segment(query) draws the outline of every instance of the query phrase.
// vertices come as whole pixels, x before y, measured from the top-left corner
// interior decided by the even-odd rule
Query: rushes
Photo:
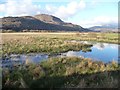
[[[64,52],[70,50],[80,50],[84,47],[89,47],[92,45],[88,45],[77,43],[71,43],[73,42],[69,43],[64,41],[66,40],[62,39],[50,38],[42,37],[42,38],[38,36],[37,37],[33,37],[29,36],[31,37],[26,36],[26,38],[24,35],[24,39],[20,39],[23,37],[15,39],[11,39],[10,41],[5,40],[4,42],[3,49],[3,56],[4,54],[19,53],[35,53],[39,52],[44,53],[59,53]]]
[[[49,60],[42,63],[41,63],[43,67],[45,64],[45,67],[48,66],[49,63],[49,67],[53,68],[51,67],[53,67],[57,69],[56,67],[58,66],[62,67],[65,71],[65,73],[64,71],[65,75],[67,75],[75,73],[80,73],[78,74],[85,73],[94,73],[98,72],[109,71],[118,69],[117,64],[118,63],[111,64],[113,63],[104,64],[103,62],[99,61],[93,61],[89,59],[82,58],[72,57],[66,57],[62,58],[51,58],[49,62]]]
[[[105,63],[98,61],[93,61],[90,59],[81,58],[75,57],[65,57],[61,58],[55,57],[57,58],[49,58],[49,60],[45,61],[42,62],[37,65],[34,65],[30,64],[20,69],[16,69],[19,67],[15,67],[16,71],[3,70],[3,87],[22,87],[20,84],[22,79],[22,82],[25,82],[25,86],[31,87],[32,88],[37,87],[35,88],[48,87],[98,87],[117,87],[118,71],[120,68],[117,63],[113,61],[113,62],[105,64]],[[3,52],[3,56],[7,56],[7,54],[16,53],[14,54],[21,53],[37,53],[39,52],[44,53],[48,53],[49,55],[53,54],[57,54],[63,52],[65,52],[71,50],[83,50],[84,52],[89,51],[90,51],[90,47],[93,45],[82,44],[75,42],[68,42],[66,41],[75,40],[92,40],[104,42],[108,42],[117,43],[117,39],[116,34],[106,33],[103,38],[101,33],[86,33],[88,34],[78,33],[80,34],[66,35],[59,35],[50,34],[52,35],[47,34],[21,35],[4,35],[3,38],[3,48],[2,46]],[[7,86],[5,85],[7,82]],[[13,77],[16,76],[15,78]]]
[[[12,85],[11,82],[13,83],[17,81],[19,84],[19,79],[23,79],[27,86],[33,88],[35,87],[38,88],[44,87],[42,88],[49,87],[81,87],[79,88],[86,87],[93,87],[91,88],[100,87],[117,87],[118,83],[117,78],[118,80],[118,74],[119,67],[116,67],[117,63],[113,62],[106,64],[105,64],[102,62],[97,61],[93,61],[89,59],[74,57],[67,57],[59,58],[55,57],[57,58],[50,58],[49,60],[41,62],[39,65],[30,64],[24,69],[17,70],[12,72],[13,73],[9,73],[3,70],[4,78],[3,76],[4,83],[8,82],[7,86],[8,85],[7,87],[18,87],[16,83],[16,85]],[[14,78],[13,75],[16,75],[17,78]],[[9,83],[8,81],[9,78]],[[9,86],[10,85],[12,86]]]
[[[90,51],[90,49],[86,49],[86,45],[84,45],[85,48],[81,47],[82,46],[78,44],[80,43],[73,42],[75,43],[67,42],[67,40],[84,40],[93,41],[106,42],[115,43],[119,43],[118,40],[118,34],[116,33],[86,33],[70,34],[64,34],[66,35],[58,34],[51,34],[47,33],[49,34],[19,34],[21,35],[17,34],[3,34],[2,38],[3,40],[3,54],[6,53],[10,54],[11,53],[17,53],[21,52],[21,53],[38,52],[48,52],[46,53],[50,52],[53,53],[58,52],[62,52],[66,51],[70,49],[77,50],[83,48],[83,51]],[[8,50],[9,48],[9,52]],[[55,50],[56,49],[58,50]]]

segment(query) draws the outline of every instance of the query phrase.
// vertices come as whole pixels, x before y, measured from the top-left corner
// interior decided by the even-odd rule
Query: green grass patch
[[[110,88],[110,87],[114,88],[118,87],[118,79],[119,77],[118,72],[120,69],[120,68],[116,62],[112,62],[107,64],[102,63],[104,62],[97,61],[93,61],[90,59],[81,58],[73,57],[66,57],[62,58],[50,58],[49,60],[41,62],[39,65],[30,64],[21,68],[20,67],[15,69],[14,71],[10,72],[6,70],[3,70],[3,75],[4,73],[3,80],[3,87],[16,87],[18,88],[23,87],[36,88],[51,88],[60,87],[58,88],[67,87],[85,87],[83,88],[90,87],[106,87]]]

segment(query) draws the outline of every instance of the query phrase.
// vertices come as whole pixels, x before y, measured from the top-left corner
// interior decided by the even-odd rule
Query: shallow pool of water
[[[77,42],[89,44],[93,44],[93,47],[91,47],[91,51],[90,52],[76,51],[69,51],[65,53],[61,54],[61,56],[69,56],[67,57],[74,56],[81,57],[90,58],[94,60],[97,60],[105,62],[105,63],[110,62],[114,60],[114,61],[118,61],[118,53],[119,45],[115,44],[103,43],[92,42],[86,41],[79,41]]]
[[[47,60],[48,59],[48,55],[46,54],[25,54],[27,55],[23,54],[19,55],[17,54],[13,54],[9,56],[10,57],[4,60],[2,60],[2,67],[4,68],[8,67],[12,68],[14,66],[26,64],[28,64],[32,63],[37,64],[44,60]]]
[[[113,60],[117,62],[118,60],[118,53],[119,45],[115,44],[103,43],[94,42],[84,41],[70,41],[72,42],[76,42],[89,44],[93,44],[92,48],[91,46],[91,51],[87,52],[79,51],[69,51],[64,53],[60,53],[62,54],[51,56],[54,57],[70,57],[74,56],[79,57],[91,58],[93,60],[97,60],[102,61],[106,63],[113,61]],[[9,56],[9,58],[4,59],[6,60],[2,60],[2,66],[3,68],[10,67],[12,68],[13,66],[26,64],[33,63],[37,64],[44,60],[46,60],[50,57],[46,54],[39,54],[41,53],[37,54],[33,53],[34,54],[18,54],[20,55],[13,54]]]

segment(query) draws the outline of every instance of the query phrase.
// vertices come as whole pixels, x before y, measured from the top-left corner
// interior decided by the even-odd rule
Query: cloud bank
[[[55,6],[46,5],[46,6],[43,11],[43,7],[42,9],[40,5],[34,5],[32,2],[32,0],[21,0],[23,1],[17,0],[6,0],[8,1],[4,4],[0,4],[0,12],[5,13],[5,16],[20,16],[29,15],[33,15],[43,13],[51,14],[55,16],[59,17],[63,19],[67,19],[69,17],[73,16],[80,10],[84,8],[85,8],[85,4],[82,0],[78,2],[74,1],[69,3],[65,6],[53,7]]]
[[[16,0],[12,1],[14,0],[6,0],[8,1],[4,4],[1,4],[0,7],[0,12],[4,13],[6,17],[7,16],[20,16],[29,15],[33,15],[39,13],[40,13],[40,9],[39,6],[35,5],[32,4],[32,0],[21,0],[23,1],[18,0],[14,1]]]
[[[68,17],[72,17],[73,16],[79,12],[80,12],[80,10],[84,9],[86,6],[85,2],[82,0],[78,2],[73,1],[69,3],[65,6],[60,6],[56,8],[57,7],[51,7],[53,6],[46,5],[46,10],[53,15],[54,15],[63,19],[67,19]]]
[[[118,17],[114,17],[104,16],[100,16],[96,17],[90,20],[85,20],[79,23],[79,22],[75,24],[83,25],[82,26],[86,27],[99,26],[106,25],[107,24],[116,23],[117,25],[118,21]]]
[[[62,20],[66,20],[70,18],[72,18],[79,13],[80,13],[81,10],[85,10],[85,9],[87,6],[85,0],[80,0],[76,1],[70,0],[70,1],[65,4],[67,5],[58,5],[56,6],[53,4],[46,3],[43,8],[39,1],[39,4],[33,4],[34,1],[32,0],[7,0],[6,3],[4,3],[0,4],[0,13],[4,13],[0,15],[8,16],[21,16],[34,15],[43,13],[53,15],[58,17],[62,19]],[[84,27],[89,27],[97,25],[103,25],[109,23],[116,23],[118,22],[117,17],[100,16],[98,16],[92,19],[89,19],[89,16],[87,20],[83,20],[81,21],[75,20],[75,22],[71,22],[79,25],[80,25]],[[91,1],[92,5],[95,5],[99,1],[101,0],[95,0]],[[38,0],[42,2],[44,0]],[[38,2],[37,0],[36,2]],[[0,16],[1,17],[3,16]]]

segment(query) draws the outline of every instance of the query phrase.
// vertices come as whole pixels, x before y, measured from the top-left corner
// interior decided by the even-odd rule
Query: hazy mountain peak
[[[105,24],[100,26],[95,26],[88,28],[91,30],[103,32],[112,31],[117,32],[118,30],[118,24],[116,23],[107,23],[109,24]]]

